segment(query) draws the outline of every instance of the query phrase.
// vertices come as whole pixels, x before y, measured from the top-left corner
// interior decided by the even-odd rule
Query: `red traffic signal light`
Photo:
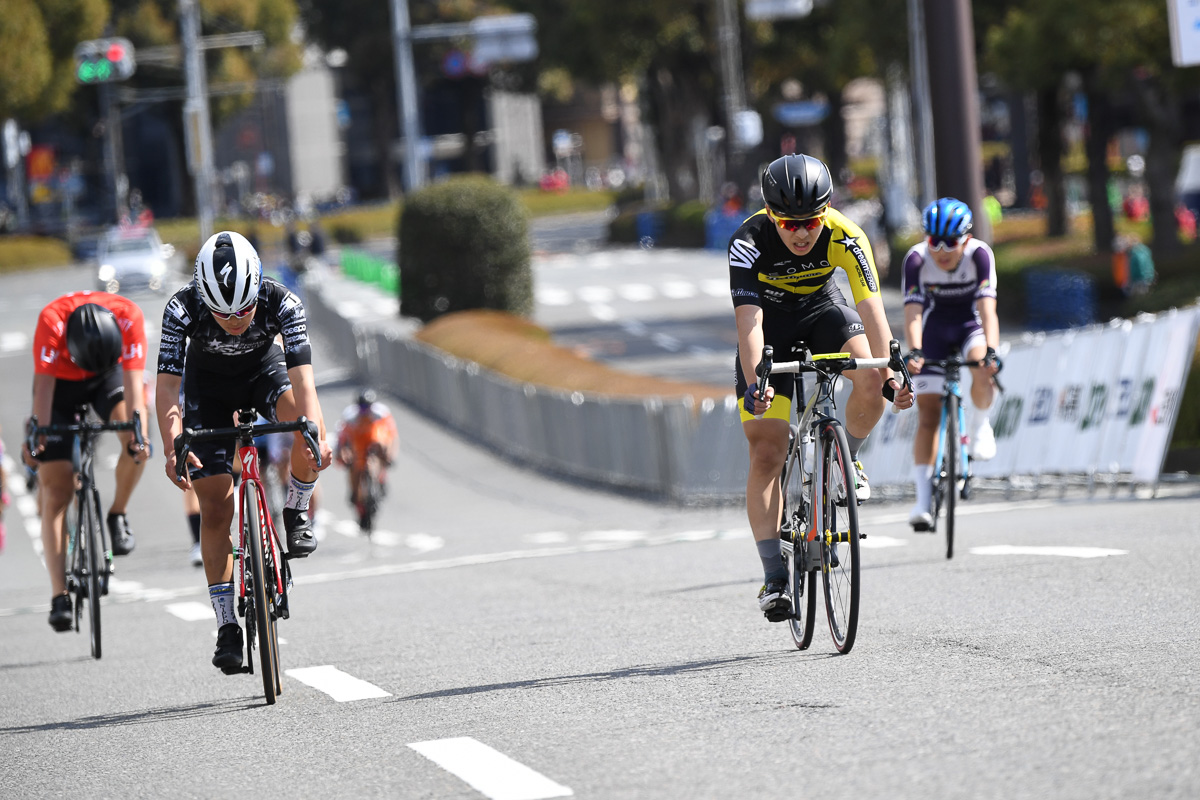
[[[75,59],[75,72],[77,81],[86,84],[102,83],[128,80],[134,73],[136,68],[133,45],[128,39],[117,37],[105,39],[84,41],[76,45],[74,53]]]
[[[109,42],[106,52],[106,56],[109,61],[115,63],[120,62],[125,56],[126,51],[124,45],[119,41],[114,40]]]

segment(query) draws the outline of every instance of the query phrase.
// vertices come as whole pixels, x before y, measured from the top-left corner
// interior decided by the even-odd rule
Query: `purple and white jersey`
[[[971,237],[963,247],[963,254],[957,266],[950,273],[940,269],[932,259],[926,240],[916,244],[908,251],[903,262],[902,289],[905,304],[916,303],[922,305],[924,326],[934,317],[940,322],[964,322],[978,318],[975,303],[981,297],[996,297],[996,275],[994,254],[990,247],[980,240]]]

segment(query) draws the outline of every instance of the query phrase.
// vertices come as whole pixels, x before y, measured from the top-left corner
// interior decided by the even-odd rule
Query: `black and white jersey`
[[[202,301],[194,281],[175,293],[164,309],[157,372],[182,376],[185,366],[227,374],[239,374],[259,367],[264,353],[271,347],[277,334],[282,334],[284,354],[287,368],[311,363],[311,349],[308,337],[305,310],[299,297],[275,280],[264,277],[260,284],[255,315],[249,328],[240,335],[231,335],[222,329]]]

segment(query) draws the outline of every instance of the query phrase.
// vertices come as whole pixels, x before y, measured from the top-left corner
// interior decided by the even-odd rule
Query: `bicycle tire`
[[[815,575],[807,569],[807,562],[804,556],[808,523],[805,503],[800,449],[804,444],[793,434],[781,482],[782,490],[783,524],[781,532],[784,566],[788,573],[788,589],[793,608],[792,617],[788,622],[790,632],[797,649],[804,650],[810,646],[814,629],[816,602]]]
[[[88,492],[81,490],[77,499],[84,507],[85,526],[81,529],[80,543],[83,554],[83,565],[86,572],[85,576],[90,636],[91,654],[96,659],[100,659],[102,655],[101,603],[102,585],[100,566],[103,562],[101,555],[102,537],[99,518],[93,498],[88,496]]]
[[[246,535],[250,559],[250,570],[253,584],[251,597],[258,643],[260,669],[266,702],[269,706],[276,702],[278,675],[278,664],[273,650],[272,621],[269,609],[262,534],[262,526],[256,485],[251,481],[244,489],[247,499],[247,528]]]
[[[955,529],[955,516],[958,494],[957,483],[960,470],[958,464],[962,446],[959,424],[960,401],[958,397],[952,394],[946,400],[947,420],[943,479],[944,485],[943,490],[946,506],[946,558],[951,560],[953,556]]]
[[[821,424],[820,452],[824,467],[824,481],[813,501],[824,509],[825,532],[820,532],[824,594],[828,623],[835,647],[842,654],[849,653],[855,644],[859,614],[860,580],[860,537],[854,468],[845,431],[837,420],[827,420]],[[832,557],[835,552],[838,563],[834,566]]]

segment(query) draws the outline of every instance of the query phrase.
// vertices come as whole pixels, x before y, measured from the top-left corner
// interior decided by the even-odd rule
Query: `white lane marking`
[[[728,297],[730,293],[730,289],[728,281],[712,279],[707,279],[702,281],[700,285],[701,291],[710,296],[717,297]]]
[[[644,323],[636,320],[625,320],[620,323],[621,328],[627,333],[634,336],[640,336],[645,335],[648,329]]]
[[[543,287],[536,290],[535,294],[537,303],[541,305],[552,306],[563,306],[570,305],[573,301],[573,297],[570,291],[561,288],[553,287]]]
[[[656,345],[670,352],[677,352],[683,348],[683,342],[677,338],[663,333],[656,333],[651,338]]]
[[[23,332],[6,332],[0,334],[0,353],[16,352],[26,348],[28,340],[28,336]]]
[[[611,288],[604,286],[584,286],[577,289],[577,296],[584,302],[590,304],[603,304],[611,302],[614,296],[614,292]]]
[[[38,516],[38,512],[37,501],[31,496],[27,494],[21,494],[16,499],[16,507],[21,514],[26,517],[34,517]],[[22,481],[22,492],[24,490]]]
[[[1092,547],[1050,546],[1028,546],[995,545],[970,548],[969,553],[980,555],[1039,555],[1084,558],[1097,558],[1129,554],[1127,550]]]
[[[185,602],[172,603],[165,606],[167,612],[185,621],[198,621],[215,619],[212,607],[197,601],[183,601]]]
[[[444,540],[440,537],[424,533],[415,533],[404,536],[404,544],[408,547],[422,553],[439,549],[444,546]]]
[[[573,791],[471,737],[458,737],[408,744],[411,748],[470,785],[474,789],[493,800],[532,800],[573,796]]]
[[[634,283],[621,285],[616,292],[624,299],[631,302],[642,302],[654,299],[657,295],[657,291],[651,286],[647,284]]]
[[[670,281],[663,284],[660,288],[660,290],[664,296],[670,299],[686,299],[695,296],[697,292],[697,288],[693,283],[685,281]]]
[[[345,702],[391,696],[391,693],[342,671],[331,665],[284,670],[285,674],[329,695],[337,702]]]
[[[13,496],[16,509],[21,514],[26,532],[30,539],[32,548],[44,567],[43,547],[41,536],[41,521],[36,497],[29,494],[25,485],[23,465],[18,472],[18,464],[5,453],[2,459],[2,465],[8,478],[6,484]]]
[[[526,541],[535,544],[559,544],[569,541],[569,537],[565,532],[552,531],[546,532],[527,534],[522,538]]]
[[[616,311],[610,306],[603,303],[594,303],[589,306],[589,310],[593,317],[602,322],[610,322],[616,319]]]
[[[597,541],[620,542],[643,541],[649,536],[645,531],[623,530],[602,530],[600,531],[585,532],[580,535],[580,540],[585,541]]]
[[[867,549],[879,549],[904,546],[910,544],[905,540],[889,537],[870,534],[866,538],[860,540],[860,547]]]

